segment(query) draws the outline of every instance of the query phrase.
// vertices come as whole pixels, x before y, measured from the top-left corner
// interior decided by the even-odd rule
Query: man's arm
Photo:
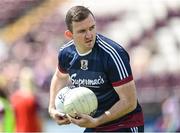
[[[136,89],[134,81],[132,81],[125,84],[114,88],[119,96],[120,98],[121,99],[117,102],[108,110],[103,114],[100,116],[96,118],[93,118],[90,116],[82,114],[78,114],[80,115],[78,116],[82,118],[77,120],[76,119],[69,117],[70,121],[74,123],[75,124],[79,125],[80,127],[84,127],[91,128],[96,127],[105,123],[112,121],[121,117],[129,113],[135,109],[137,105],[137,98]]]
[[[97,118],[97,125],[100,125],[110,121],[112,121],[125,115],[131,112],[136,108],[137,104],[137,98],[136,89],[134,81],[132,81],[130,82],[125,84],[118,87],[116,87],[114,88],[119,96],[120,100],[113,105],[110,109],[105,112],[106,113]]]
[[[58,69],[59,68],[57,68],[52,78],[50,88],[50,98],[49,105],[49,109],[54,108],[55,108],[55,99],[56,95],[60,89],[61,89],[67,85],[69,77],[68,74],[61,73]]]
[[[64,124],[68,124],[71,122],[66,118],[65,114],[62,113],[57,111],[55,108],[55,98],[59,90],[66,86],[69,80],[69,75],[67,74],[62,73],[57,69],[59,68],[57,68],[52,78],[50,88],[50,95],[49,106],[49,110],[48,108],[50,116],[59,124],[61,125]]]

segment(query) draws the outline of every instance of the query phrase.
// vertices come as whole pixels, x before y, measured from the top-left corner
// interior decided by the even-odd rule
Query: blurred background
[[[49,90],[50,80],[57,66],[57,58],[58,50],[66,40],[63,33],[66,29],[64,20],[67,10],[74,5],[82,5],[88,7],[94,14],[96,18],[98,32],[114,40],[122,45],[127,50],[130,55],[132,69],[137,87],[139,101],[143,107],[145,120],[145,131],[179,131],[180,123],[180,42],[180,0],[113,0],[109,1],[99,0],[1,0],[0,3],[0,131],[14,131],[15,126],[18,131],[58,132],[81,132],[85,129],[73,125],[63,126],[59,126],[49,118],[47,109],[49,100]]]

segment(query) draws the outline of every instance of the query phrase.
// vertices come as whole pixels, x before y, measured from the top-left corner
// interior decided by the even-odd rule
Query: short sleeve
[[[111,54],[110,54],[108,62],[108,75],[113,87],[119,86],[131,81],[132,80],[133,80],[132,72],[131,69],[129,56],[127,52],[123,49],[117,50],[113,52],[115,53]]]
[[[66,57],[66,56],[64,52],[62,51],[64,50],[59,50],[58,57],[58,67],[59,71],[63,73],[67,73],[66,60],[65,61]]]

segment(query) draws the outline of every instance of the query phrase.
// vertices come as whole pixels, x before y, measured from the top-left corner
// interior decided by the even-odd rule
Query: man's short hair
[[[71,8],[70,8],[66,15],[65,21],[66,23],[66,25],[69,31],[70,30],[72,33],[72,24],[73,20],[75,22],[79,22],[87,18],[90,14],[94,17],[93,13],[87,8],[83,6],[75,6]]]

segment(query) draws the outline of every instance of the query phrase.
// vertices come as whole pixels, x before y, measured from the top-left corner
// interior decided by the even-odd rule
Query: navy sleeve
[[[62,49],[60,51],[59,49],[58,58],[58,67],[59,71],[63,73],[67,73],[66,60],[65,61],[66,57],[66,56]]]
[[[113,87],[119,86],[124,84],[132,80],[133,80],[132,72],[131,70],[129,56],[127,52],[123,49],[116,49],[113,54],[110,54],[108,62],[108,68],[109,68],[108,70],[109,78],[111,82]]]

